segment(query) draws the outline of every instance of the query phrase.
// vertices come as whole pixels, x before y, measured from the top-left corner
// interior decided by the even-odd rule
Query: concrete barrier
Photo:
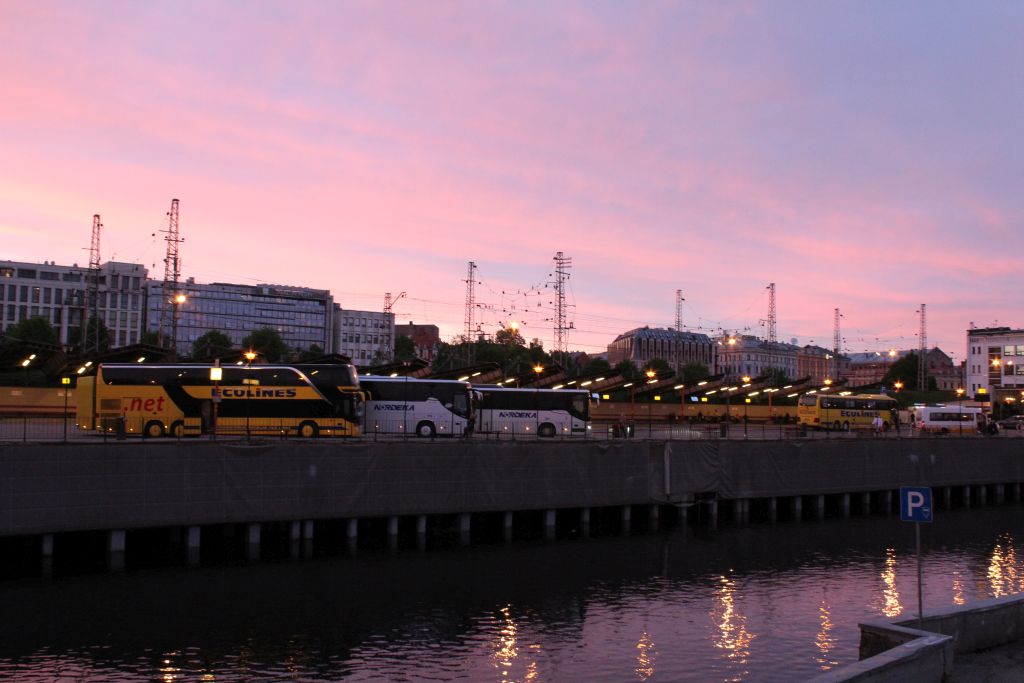
[[[1014,595],[925,612],[920,629],[911,627],[919,622],[916,618],[898,621],[877,620],[860,624],[861,634],[860,661],[819,675],[812,680],[819,683],[913,681],[925,682],[946,680],[954,671],[954,653],[968,653],[1024,639],[1024,595]]]

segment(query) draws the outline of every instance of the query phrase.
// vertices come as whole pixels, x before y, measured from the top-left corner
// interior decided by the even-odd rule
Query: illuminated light
[[[896,587],[896,550],[890,547],[886,552],[885,566],[881,575],[883,583],[883,594],[884,604],[881,610],[884,615],[888,617],[895,617],[901,614],[903,610],[900,600],[900,595]]]
[[[85,363],[85,367],[92,367],[90,366],[94,363],[92,361],[88,361]]]
[[[701,402],[708,402],[708,398],[706,396],[702,396],[701,398]]]
[[[513,331],[517,331],[520,327],[520,323],[514,320],[509,322],[509,328],[513,330]]]
[[[560,384],[559,384],[552,387],[552,390],[557,390],[562,388],[566,385]]]
[[[543,366],[538,364],[533,367],[533,371],[538,374],[542,373],[544,369]]]
[[[70,377],[61,377],[61,384],[64,385],[68,385],[72,382],[71,381]]]
[[[678,384],[680,385],[676,385],[672,388],[675,390],[678,390],[684,388],[684,385],[682,384]]]
[[[817,390],[813,389],[807,391],[806,394],[812,394],[816,393]]]
[[[469,376],[467,375],[461,377],[460,378],[459,376],[458,381],[465,381],[469,379]]]
[[[658,382],[660,380],[654,379],[652,379],[645,383],[648,384],[653,384]]]
[[[222,368],[218,366],[214,366],[209,369],[210,380],[215,382],[222,381]]]
[[[789,395],[788,393],[787,398],[791,398],[795,397],[799,395],[799,392],[795,392],[790,394]]]
[[[751,379],[749,376],[744,375],[742,378],[742,381],[748,383],[752,380]]]
[[[792,388],[792,385],[786,385],[782,388],[784,389],[788,389]]]
[[[653,378],[656,376],[656,372],[652,370],[646,370],[645,375],[649,378]]]
[[[607,378],[603,377],[599,377],[592,381],[596,382],[600,382],[605,380]]]
[[[747,395],[751,397],[758,395],[760,392],[756,391],[748,393],[750,394]],[[765,393],[768,393],[766,389]]]
[[[660,401],[662,400],[660,395],[656,395],[655,397],[654,395],[654,401]]]
[[[590,381],[585,381],[587,382],[583,382],[579,385],[582,387],[585,387],[590,385],[594,382]]]
[[[391,378],[396,378],[398,375],[398,373],[396,372],[392,373],[390,375]]]
[[[632,386],[633,383],[631,382],[623,385],[623,388],[627,388],[631,386]]]
[[[751,386],[751,383],[747,382],[748,383],[745,383],[741,386],[744,388]]]
[[[830,378],[826,378],[824,381],[824,384],[827,385],[831,385],[833,382]]]
[[[30,365],[31,361],[30,359],[26,359],[20,364],[24,367],[28,367]]]
[[[890,357],[894,357],[898,354],[897,353],[895,349],[890,349],[888,353],[888,354]]]
[[[478,372],[472,373],[471,377],[476,377],[480,375],[481,373],[479,370]]]
[[[610,400],[610,395],[608,394],[602,394],[602,400]]]
[[[841,396],[847,396],[852,394],[852,392],[848,391],[843,391],[838,393]]]
[[[704,394],[707,395],[705,396],[710,395],[717,393],[718,390],[710,390]]]
[[[257,356],[257,353],[250,349],[244,353],[244,357],[251,363]]]
[[[144,362],[146,358],[145,356],[142,356],[138,358],[136,362],[138,363],[142,363]]]
[[[739,387],[730,387],[729,386],[728,391],[738,391]]]
[[[29,359],[30,360],[34,360],[37,356],[37,354],[33,353],[34,354],[30,354]]]
[[[745,398],[745,403],[749,404],[750,402],[751,404],[751,399],[749,398]]]
[[[707,384],[707,380],[703,380],[699,382],[698,381],[698,386],[703,386]]]

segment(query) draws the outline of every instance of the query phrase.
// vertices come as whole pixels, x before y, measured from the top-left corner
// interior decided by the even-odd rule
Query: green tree
[[[525,341],[517,328],[509,327],[499,330],[495,335],[495,343],[508,347],[525,347]]]
[[[69,339],[74,340],[73,348],[80,353],[101,353],[109,350],[111,342],[110,332],[101,318],[89,317],[84,333],[78,327],[69,329]]]
[[[629,359],[624,359],[615,365],[613,369],[621,376],[629,380],[635,380],[640,377],[641,373],[636,364]]]
[[[257,352],[263,360],[273,363],[281,361],[288,353],[288,348],[282,339],[279,332],[275,329],[270,327],[266,327],[255,330],[242,340],[242,348],[251,349]]]
[[[893,387],[896,381],[902,382],[904,389],[909,390],[916,388],[923,389],[917,386],[918,370],[918,355],[915,353],[910,353],[905,356],[893,362],[880,382],[887,387]]]
[[[324,355],[324,349],[319,345],[314,343],[307,349],[298,351],[297,356],[298,362],[306,363],[314,361],[320,358]]]
[[[399,335],[395,338],[394,349],[394,361],[403,361],[415,359],[415,345],[411,338],[405,335]]]
[[[59,343],[59,335],[46,319],[37,316],[25,319],[8,329],[4,336],[5,341],[14,342],[43,343],[55,345]]]
[[[698,362],[690,362],[683,366],[681,373],[683,383],[687,385],[694,384],[709,377],[710,373],[707,366]]]
[[[674,372],[671,366],[668,362],[661,358],[655,358],[651,359],[645,366],[645,371],[649,369],[661,374]]]
[[[148,330],[141,335],[140,340],[140,344],[152,346],[159,346],[159,335],[157,331],[153,330]]]
[[[192,352],[191,357],[194,359],[209,359],[229,355],[233,348],[233,344],[229,336],[218,330],[209,330],[195,340],[192,346]]]
[[[598,357],[590,359],[583,369],[586,374],[611,374],[612,368],[606,359]]]

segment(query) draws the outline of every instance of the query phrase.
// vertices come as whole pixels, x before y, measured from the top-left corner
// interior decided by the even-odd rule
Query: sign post
[[[900,487],[900,521],[915,522],[916,551],[917,555],[918,611],[918,628],[922,629],[923,624],[922,562],[921,557],[920,527],[921,522],[931,523],[933,518],[932,493],[930,487]]]

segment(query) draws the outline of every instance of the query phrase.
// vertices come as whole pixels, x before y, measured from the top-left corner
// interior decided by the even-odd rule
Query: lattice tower
[[[767,322],[768,326],[768,341],[771,348],[777,343],[777,326],[776,303],[776,288],[775,283],[770,283],[767,288],[769,291],[769,305]]]
[[[556,312],[555,321],[555,346],[554,351],[564,355],[567,351],[568,330],[572,327],[566,325],[566,307],[565,284],[569,277],[568,271],[572,266],[572,258],[564,256],[560,250],[554,257],[555,267]]]
[[[178,292],[180,273],[179,244],[184,241],[179,236],[179,199],[172,199],[170,210],[167,214],[169,218],[168,227],[164,232],[166,245],[165,268],[162,290],[162,299],[160,319],[158,330],[158,339],[161,346],[176,347],[176,334],[178,318],[178,303],[176,299]],[[168,328],[171,330],[169,346],[166,335]]]
[[[676,309],[675,328],[677,332],[683,332],[683,322],[682,315],[683,303],[685,300],[682,296],[682,291],[678,289],[676,291]]]
[[[919,390],[927,390],[927,349],[926,304],[922,303],[919,310],[920,318],[919,341],[918,366],[918,374],[917,381]]]
[[[833,349],[831,368],[830,372],[833,379],[838,379],[838,369],[839,357],[842,351],[841,344],[841,314],[839,308],[834,308],[834,326]]]
[[[88,313],[85,306],[83,306],[82,322],[82,347],[85,352],[99,352],[99,292],[100,270],[100,249],[102,225],[99,213],[93,216],[90,249],[88,296],[88,306],[91,310],[91,317],[94,321],[92,339],[88,338]]]

